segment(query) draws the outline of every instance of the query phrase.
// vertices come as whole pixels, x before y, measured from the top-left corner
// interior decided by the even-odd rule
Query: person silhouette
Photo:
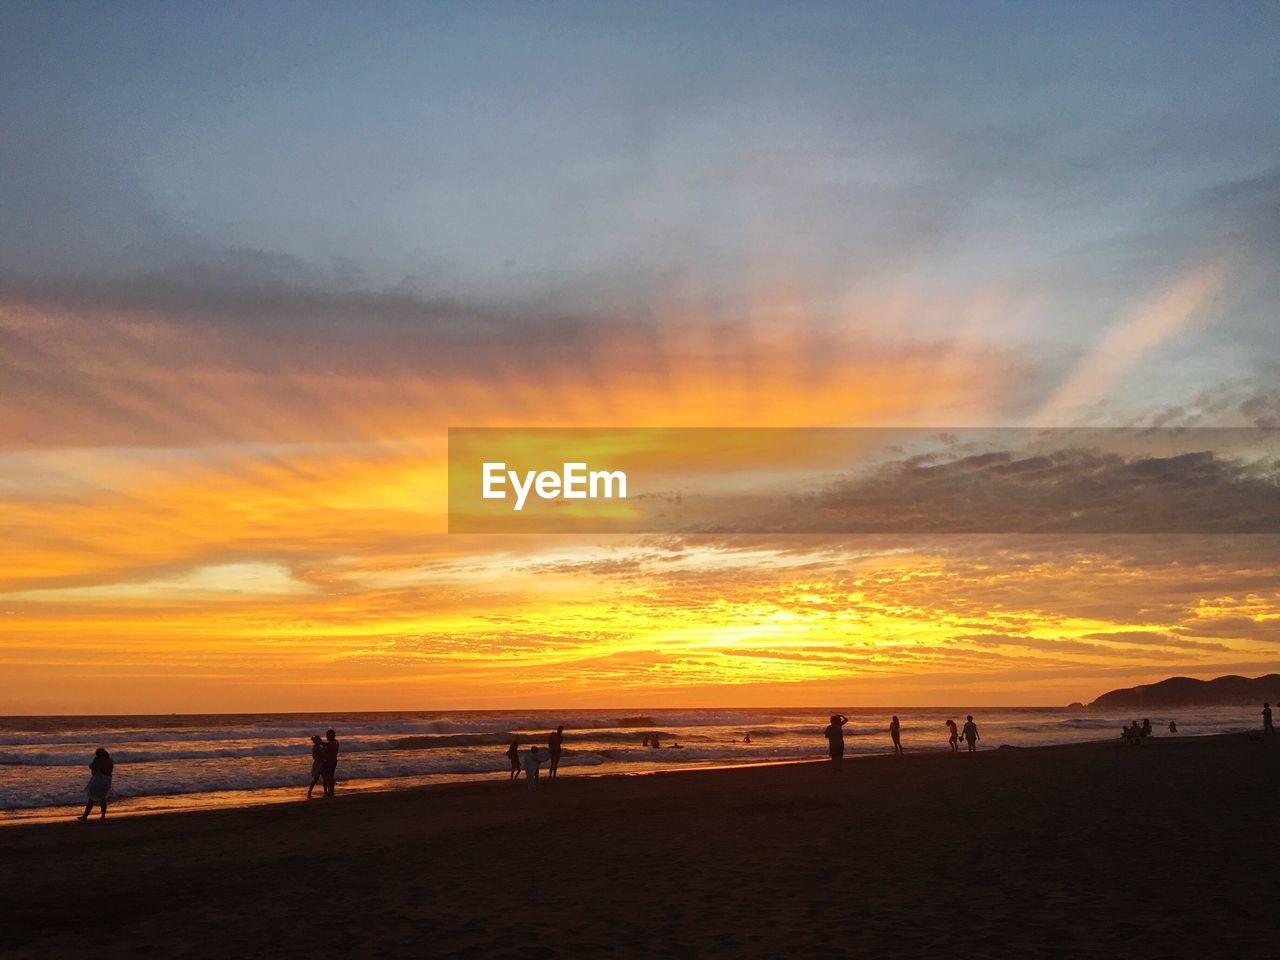
[[[559,725],[556,730],[549,735],[549,753],[550,757],[549,770],[549,778],[553,779],[556,778],[561,756],[563,737],[563,726]]]
[[[506,755],[510,763],[510,767],[509,780],[513,781],[518,779],[521,769],[519,753],[519,739],[512,739],[507,751]]]
[[[890,722],[889,731],[893,745],[893,752],[899,755],[903,753],[900,741],[900,723],[897,715],[893,715]]]
[[[1272,718],[1272,710],[1269,702],[1265,702],[1262,712],[1263,724],[1263,730],[1265,734],[1273,734],[1274,730]]]
[[[968,752],[976,752],[976,742],[980,737],[977,726],[974,722],[972,715],[967,715],[965,724],[962,731],[963,739],[966,740]]]
[[[949,743],[951,752],[958,752],[959,732],[956,724],[954,720],[948,718],[946,725],[949,731]]]
[[[84,811],[77,819],[83,821],[88,819],[95,803],[99,804],[101,808],[100,819],[105,819],[107,812],[107,799],[111,787],[114,762],[105,748],[97,748],[93,758],[89,765],[91,776],[86,788],[87,802]]]
[[[746,744],[751,744],[752,742],[750,732],[747,732],[744,736],[742,743]]]
[[[1135,718],[1129,727],[1125,729],[1124,737],[1128,743],[1136,747],[1141,745],[1142,734],[1140,724]]]
[[[1169,733],[1174,734],[1178,732],[1177,726],[1175,720],[1170,720],[1168,727]]]
[[[1152,725],[1149,718],[1144,718],[1143,723],[1140,729],[1140,736],[1145,738],[1151,735],[1153,731]]]
[[[535,745],[531,747],[523,756],[523,766],[526,778],[528,789],[535,790],[539,777],[539,769],[542,762],[539,748]]]
[[[828,752],[832,763],[830,768],[834,771],[839,771],[842,767],[842,763],[844,752],[843,726],[849,722],[846,716],[834,713],[830,718],[830,723],[824,731],[824,735],[829,740]]]
[[[312,759],[311,774],[311,779],[307,794],[308,799],[312,798],[314,788],[322,778],[325,752],[324,742],[319,735],[312,735],[312,744],[311,755]]]
[[[336,772],[340,745],[335,732],[332,728],[326,731],[326,739],[323,745],[323,761],[321,770],[324,787],[324,796],[331,797],[335,796]]]

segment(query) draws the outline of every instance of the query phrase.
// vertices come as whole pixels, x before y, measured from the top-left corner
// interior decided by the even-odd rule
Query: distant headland
[[[1109,691],[1088,704],[1091,710],[1161,706],[1196,707],[1239,706],[1280,700],[1280,673],[1253,678],[1231,675],[1205,681],[1186,677],[1175,677],[1154,683]]]

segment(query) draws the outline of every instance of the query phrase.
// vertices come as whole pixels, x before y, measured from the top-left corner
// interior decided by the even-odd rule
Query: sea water
[[[618,710],[209,715],[0,718],[0,824],[45,819],[82,808],[89,763],[97,746],[105,747],[116,761],[112,792],[112,813],[138,813],[208,806],[277,802],[303,797],[311,775],[311,736],[334,727],[341,743],[339,792],[378,790],[432,783],[503,778],[510,767],[505,752],[511,739],[546,747],[548,732],[563,723],[566,737],[561,768],[564,775],[643,772],[824,758],[827,749],[823,733],[831,708]],[[1121,727],[1135,717],[1055,708],[964,708],[853,709],[845,729],[846,757],[889,752],[888,721],[893,712],[899,716],[906,751],[947,751],[947,718],[963,726],[965,713],[973,713],[981,731],[980,748],[1047,745],[1118,738]],[[1257,729],[1261,721],[1248,708],[1177,710],[1179,737]],[[1168,736],[1168,712],[1149,715],[1157,736]],[[658,735],[658,750],[642,745],[649,734]]]

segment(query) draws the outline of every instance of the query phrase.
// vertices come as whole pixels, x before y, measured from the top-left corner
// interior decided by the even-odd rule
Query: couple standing
[[[337,761],[340,745],[334,730],[329,728],[326,733],[326,740],[317,735],[312,737],[312,758],[311,781],[307,794],[308,800],[312,797],[314,788],[319,781],[323,780],[323,796],[331,798],[334,794]]]

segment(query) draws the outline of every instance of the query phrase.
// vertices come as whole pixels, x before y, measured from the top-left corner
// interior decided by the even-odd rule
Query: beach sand
[[[849,760],[838,779],[822,764],[563,780],[535,792],[501,782],[358,796],[286,805],[91,822],[24,826],[0,830],[0,903],[5,906],[0,951],[18,956],[169,957],[289,956],[432,957],[1275,957],[1280,956],[1280,738],[1232,737],[1151,740],[1136,750],[1105,744]]]

